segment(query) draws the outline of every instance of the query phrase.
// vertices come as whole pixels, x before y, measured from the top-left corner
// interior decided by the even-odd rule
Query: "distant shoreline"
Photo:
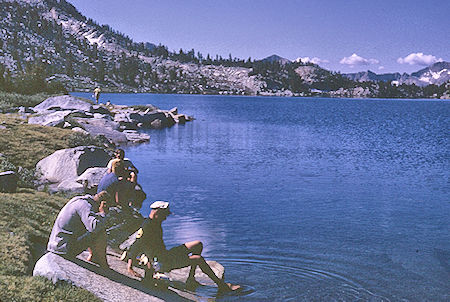
[[[186,96],[207,96],[230,97],[240,97],[275,98],[280,98],[284,99],[288,98],[315,99],[331,99],[354,100],[400,100],[423,101],[450,101],[450,99],[442,98],[374,98],[366,97],[368,98],[354,97],[343,97],[321,96],[291,96],[269,95],[249,95],[227,94],[196,94],[174,93],[136,92],[113,92],[110,91],[106,92],[102,92],[102,95],[109,94],[136,94],[163,95]],[[92,94],[92,91],[72,91],[68,93],[73,96],[73,93],[85,93]]]

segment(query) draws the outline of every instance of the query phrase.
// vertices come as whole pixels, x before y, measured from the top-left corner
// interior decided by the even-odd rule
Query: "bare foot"
[[[219,286],[218,292],[220,293],[224,293],[228,292],[237,291],[241,289],[241,286],[236,284],[226,283],[223,284],[225,285]]]
[[[92,261],[93,256],[92,253],[89,253],[89,254],[86,258],[87,261]]]
[[[139,273],[138,273],[132,269],[127,269],[128,274],[133,277],[143,278],[142,277]]]

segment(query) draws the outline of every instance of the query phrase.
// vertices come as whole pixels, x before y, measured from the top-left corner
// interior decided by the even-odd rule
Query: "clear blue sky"
[[[319,65],[330,70],[345,72],[355,72],[369,69],[377,73],[396,72],[414,72],[438,60],[450,61],[450,1],[422,0],[289,0],[281,1],[251,0],[185,0],[181,1],[153,0],[133,0],[129,1],[117,0],[69,0],[81,13],[101,24],[107,24],[138,42],[151,42],[168,46],[169,50],[190,49],[213,55],[218,54],[228,58],[230,52],[233,57],[259,59],[276,54],[291,60],[301,57],[318,58]]]

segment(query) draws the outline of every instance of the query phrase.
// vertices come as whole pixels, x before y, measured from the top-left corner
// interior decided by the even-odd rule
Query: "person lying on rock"
[[[123,149],[116,149],[114,152],[113,158],[107,163],[108,173],[112,173],[112,164],[115,159],[119,159],[123,161],[125,170],[128,175],[127,176],[128,180],[133,183],[137,184],[137,174],[139,173],[138,169],[134,166],[130,159],[126,158],[125,157],[125,153]]]
[[[106,191],[111,195],[116,203],[124,208],[128,208],[128,199],[133,185],[125,178],[126,175],[124,167],[124,162],[119,159],[114,159],[111,165],[111,172],[103,176],[98,185],[97,192]]]
[[[162,223],[171,213],[169,206],[169,202],[163,201],[157,201],[151,204],[151,212],[138,231],[137,238],[131,247],[122,256],[122,260],[127,260],[127,271],[133,276],[141,277],[137,272],[133,270],[133,261],[143,253],[149,259],[157,258],[162,265],[161,271],[166,272],[176,269],[190,266],[190,270],[186,285],[189,288],[194,288],[200,285],[195,279],[195,272],[197,265],[210,278],[217,284],[219,292],[226,292],[240,289],[240,286],[226,283],[222,279],[218,278],[205,260],[201,255],[203,248],[202,242],[198,241],[191,241],[167,250],[163,238]],[[147,264],[148,268],[146,273],[146,277],[153,276],[154,271],[149,260]]]
[[[108,268],[106,256],[106,243],[105,216],[108,212],[110,207],[115,205],[111,201],[111,197],[106,191],[102,191],[93,196],[89,195],[77,196],[68,201],[66,205],[60,211],[54,223],[47,247],[47,251],[60,255],[69,259],[73,259],[79,254],[90,247],[91,254],[89,260],[98,264],[102,267]]]

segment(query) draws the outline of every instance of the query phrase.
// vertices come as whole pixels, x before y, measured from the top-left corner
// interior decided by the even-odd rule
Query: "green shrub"
[[[43,93],[32,95],[25,95],[14,93],[4,92],[0,91],[0,110],[4,112],[20,106],[29,107],[33,107],[45,100],[50,95]]]
[[[67,143],[69,147],[74,148],[72,147],[83,146],[92,146],[90,145],[101,147],[111,147],[111,142],[103,135],[98,135],[94,137],[91,136],[91,135],[73,131],[73,133],[69,134],[66,138]]]
[[[67,90],[61,82],[56,81],[52,81],[47,84],[46,92],[50,94],[56,94],[60,93],[67,94],[68,92]]]
[[[12,171],[16,172],[16,173],[19,178],[18,186],[20,187],[27,188],[34,188],[35,186],[35,182],[37,179],[36,174],[36,170],[34,169],[30,169],[24,168],[20,166],[16,167],[13,163],[9,162],[6,158],[2,157],[0,157],[0,172]]]

